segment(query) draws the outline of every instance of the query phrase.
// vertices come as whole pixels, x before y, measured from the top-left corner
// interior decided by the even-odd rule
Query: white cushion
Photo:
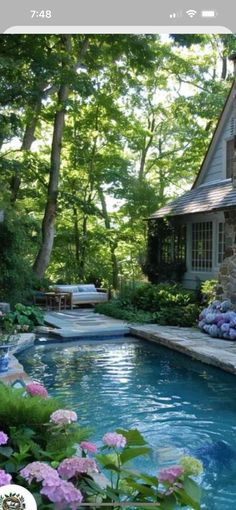
[[[75,293],[73,292],[78,292],[78,286],[76,285],[56,285],[55,287],[54,285],[54,290],[59,292],[70,292]]]
[[[78,293],[73,293],[72,299],[74,303],[86,301],[86,302],[90,302],[92,303],[94,302],[107,301],[107,293],[101,293],[95,292],[97,293],[91,292],[80,292]]]
[[[97,292],[97,291],[94,284],[79,284],[78,287],[79,292],[88,292],[92,293]]]

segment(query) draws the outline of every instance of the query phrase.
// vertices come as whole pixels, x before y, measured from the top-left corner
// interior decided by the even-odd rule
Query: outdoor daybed
[[[52,289],[55,292],[63,293],[64,292],[68,293],[72,293],[72,305],[87,304],[92,304],[92,305],[108,301],[108,293],[106,289],[96,288],[94,284],[76,284],[74,285],[54,285]]]

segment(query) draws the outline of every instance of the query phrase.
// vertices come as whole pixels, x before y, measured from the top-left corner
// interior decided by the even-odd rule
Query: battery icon
[[[201,11],[201,16],[205,18],[212,18],[216,16],[216,11],[212,10],[205,10]]]

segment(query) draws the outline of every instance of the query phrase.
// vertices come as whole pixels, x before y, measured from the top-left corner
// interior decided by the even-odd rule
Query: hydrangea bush
[[[12,483],[20,484],[28,489],[35,497],[39,510],[76,510],[86,503],[107,504],[112,510],[120,501],[134,507],[135,503],[144,504],[151,503],[161,510],[184,508],[200,510],[200,502],[201,490],[192,477],[200,475],[202,468],[200,461],[191,457],[183,457],[178,465],[168,466],[152,476],[130,468],[130,461],[142,455],[149,455],[151,452],[148,444],[137,430],[119,430],[108,432],[101,439],[102,446],[98,446],[84,438],[77,421],[76,413],[67,409],[58,408],[54,408],[41,429],[26,421],[23,428],[18,429],[5,421],[5,430],[0,430],[0,486]],[[36,416],[35,406],[47,408],[47,400],[51,406],[54,399],[47,399],[46,390],[34,383],[24,391],[0,388],[0,392],[12,397],[11,406],[15,399],[18,407],[21,398],[23,409],[26,401],[28,406],[32,406],[32,414]],[[44,449],[43,444],[51,446]],[[78,442],[80,435],[83,439]]]
[[[229,340],[236,340],[236,313],[233,309],[233,306],[230,300],[226,300],[222,302],[215,300],[206,308],[202,311],[199,317],[199,321],[198,325],[201,330],[213,337],[223,338]]]

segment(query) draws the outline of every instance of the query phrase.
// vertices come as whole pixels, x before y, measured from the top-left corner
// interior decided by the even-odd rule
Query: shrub
[[[202,299],[204,303],[209,304],[214,300],[216,299],[216,289],[218,282],[218,280],[212,279],[210,280],[206,280],[206,281],[202,283],[201,288]]]
[[[13,482],[27,488],[36,499],[38,510],[68,509],[77,510],[83,502],[102,506],[109,503],[111,508],[120,507],[120,503],[125,501],[131,508],[137,503],[144,507],[148,504],[165,509],[186,507],[200,510],[200,489],[192,477],[200,474],[202,467],[200,462],[190,457],[182,458],[179,464],[162,469],[159,473],[152,476],[129,468],[129,464],[133,459],[152,453],[149,445],[137,430],[119,430],[106,433],[103,438],[103,445],[94,458],[90,458],[97,450],[96,445],[83,440],[87,432],[77,424],[77,415],[72,411],[58,408],[58,402],[54,399],[47,399],[36,396],[23,395],[21,390],[14,390],[0,385],[0,486]],[[107,482],[103,487],[98,484],[95,476],[101,469],[105,471]],[[2,412],[4,404],[8,408],[7,413]]]
[[[5,301],[9,302],[13,305],[18,302],[22,302],[26,303],[31,301],[32,297],[32,289],[36,278],[32,270],[32,266],[34,255],[29,255],[34,253],[38,246],[33,241],[33,232],[37,227],[36,222],[29,216],[18,215],[12,211],[11,214],[6,213],[6,217],[0,228],[0,244],[1,248],[0,253],[0,301]]]
[[[14,306],[15,307],[14,311],[8,313],[1,317],[1,322],[2,328],[7,331],[11,331],[15,328],[19,331],[32,331],[36,325],[43,325],[44,321],[42,311],[36,307],[26,306],[19,303]]]
[[[118,300],[112,300],[111,302],[98,304],[96,307],[96,312],[100,313],[133,323],[149,323],[153,322],[153,314],[142,310],[138,310],[130,306],[125,306],[123,302]]]
[[[184,289],[181,285],[175,284],[161,284],[157,285],[147,284],[142,284],[132,288],[129,293],[122,294],[120,298],[106,303],[97,305],[96,310],[98,312],[134,323],[157,323],[163,325],[183,326],[184,327],[195,326],[199,315],[199,308],[196,302],[196,296],[195,292]]]
[[[149,323],[156,323],[162,325],[167,325],[187,327],[196,326],[199,313],[198,305],[194,304],[189,304],[184,307],[173,306],[161,307],[158,312],[148,312],[131,306],[133,305],[124,306],[123,302],[118,300],[113,300],[108,303],[100,304],[96,305],[96,312],[117,318],[118,319],[124,320],[130,323],[140,323],[144,324]]]

